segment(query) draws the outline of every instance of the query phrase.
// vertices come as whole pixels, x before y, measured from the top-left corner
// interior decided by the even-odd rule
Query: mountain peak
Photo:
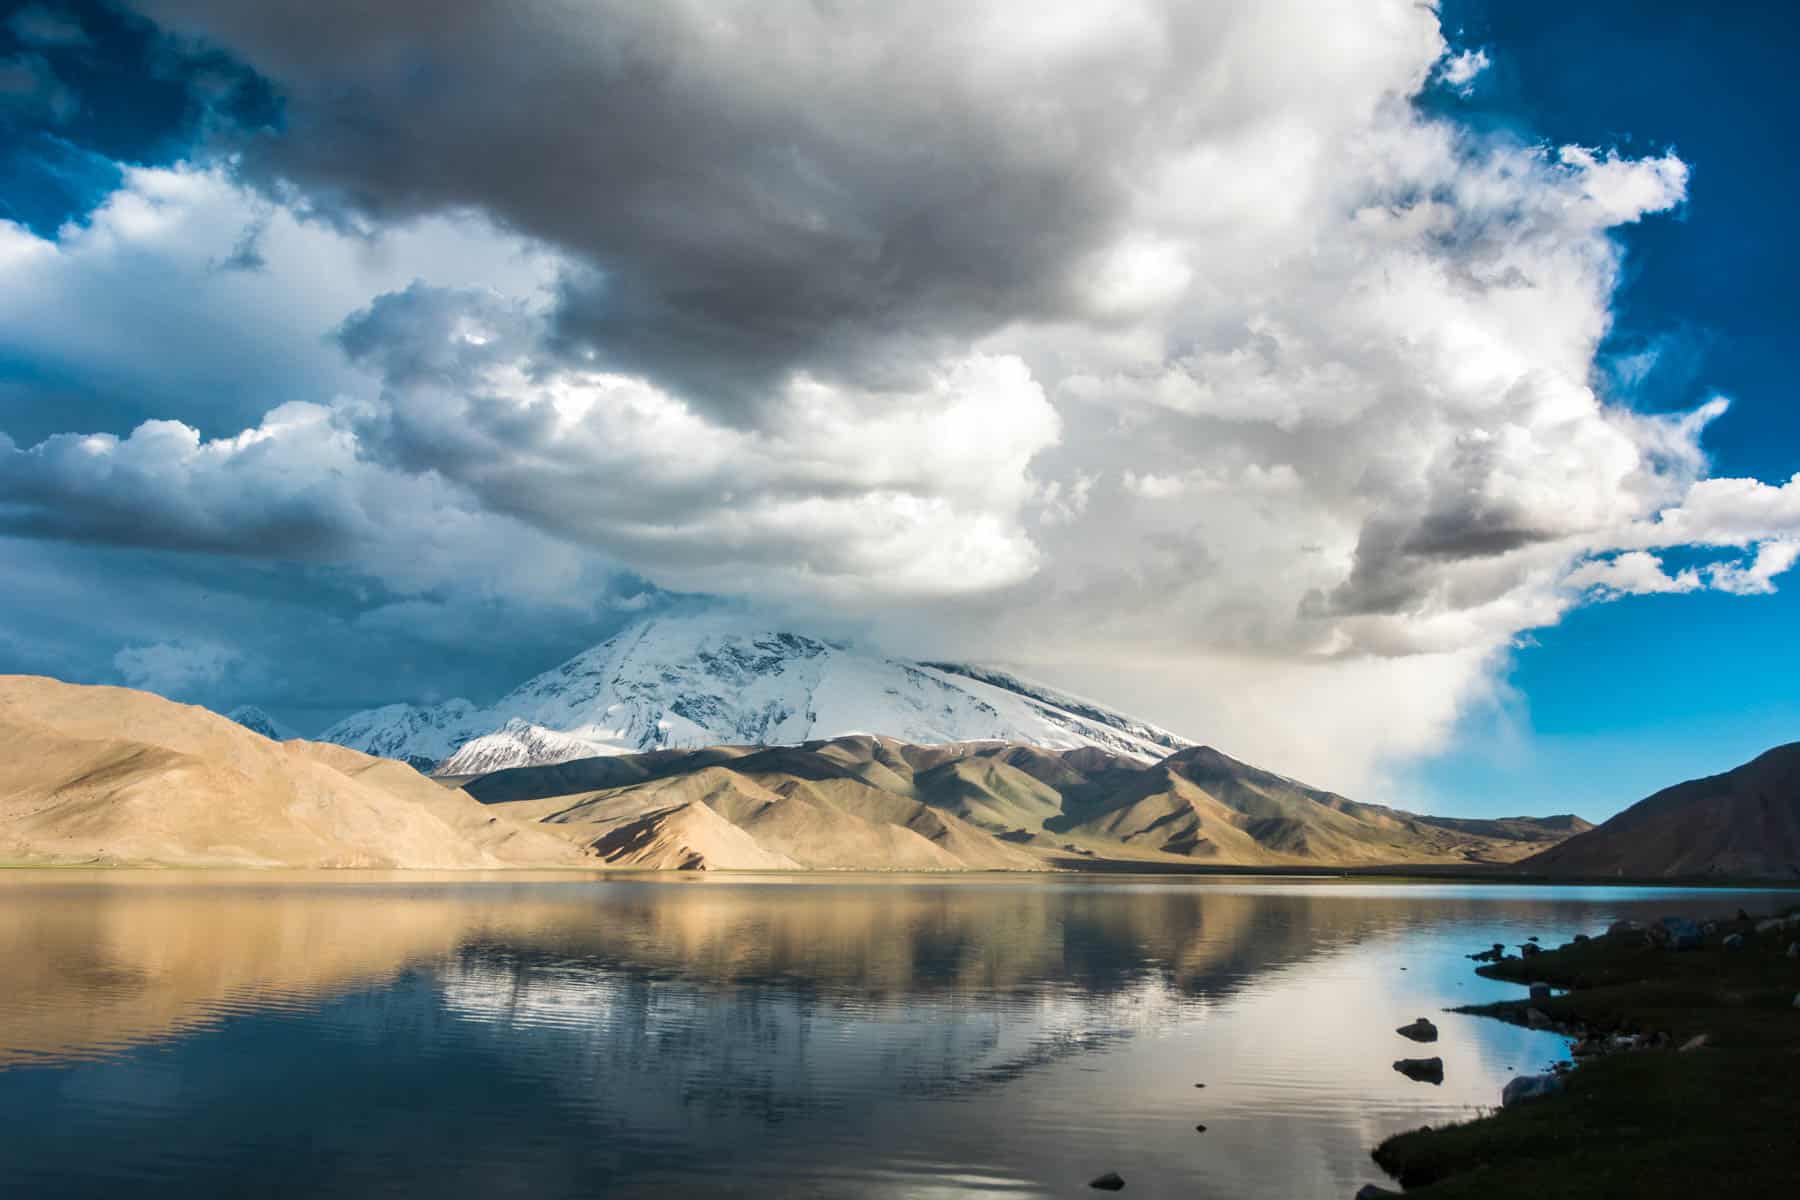
[[[878,735],[914,745],[988,740],[1026,743],[1061,750],[1095,747],[1150,763],[1191,743],[1170,732],[996,669],[896,659],[851,642],[757,622],[735,612],[649,617],[520,685],[488,709],[457,700],[438,706],[392,705],[344,718],[321,738],[454,774],[567,761],[571,758],[717,745],[792,745],[851,734]]]

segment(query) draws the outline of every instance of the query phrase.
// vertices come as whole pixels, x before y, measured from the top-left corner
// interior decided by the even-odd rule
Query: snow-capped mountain
[[[496,731],[469,740],[436,767],[436,773],[443,775],[474,775],[519,766],[548,765],[617,751],[612,749],[517,718],[512,718]]]
[[[1152,762],[1193,743],[1173,733],[991,668],[892,659],[859,646],[795,632],[758,629],[733,616],[711,615],[648,618],[522,685],[487,709],[460,699],[429,707],[397,704],[352,715],[324,732],[321,739],[454,775],[595,756],[725,744],[790,744],[853,733],[879,734],[916,744],[982,740],[1016,741],[1060,750],[1092,745]]]
[[[237,707],[225,714],[227,718],[271,740],[284,741],[300,737],[297,733],[277,721],[256,705],[246,704]]]

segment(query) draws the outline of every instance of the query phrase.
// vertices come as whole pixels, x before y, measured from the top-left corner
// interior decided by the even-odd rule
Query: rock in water
[[[1420,1017],[1410,1024],[1397,1028],[1396,1032],[1402,1036],[1418,1042],[1433,1042],[1437,1040],[1439,1031],[1435,1025],[1424,1017]]]
[[[1786,953],[1786,957],[1793,959],[1800,959],[1800,941],[1794,941],[1788,947]]]
[[[1704,1048],[1708,1043],[1708,1035],[1704,1033],[1695,1036],[1686,1042],[1679,1048],[1679,1052],[1690,1052]]]
[[[1373,1184],[1366,1184],[1356,1192],[1353,1200],[1400,1200],[1402,1194]]]
[[[1536,1001],[1547,1000],[1551,999],[1551,989],[1549,984],[1542,982],[1531,982],[1529,986],[1529,999]]]
[[[1109,1191],[1118,1191],[1124,1189],[1125,1181],[1118,1173],[1109,1171],[1090,1181],[1090,1188]]]
[[[1552,1074],[1517,1076],[1506,1084],[1502,1093],[1502,1107],[1510,1107],[1516,1104],[1560,1093],[1565,1088],[1562,1077]]]
[[[1532,957],[1542,952],[1540,946],[1534,942],[1526,942],[1520,946],[1521,955],[1524,957]]]
[[[1404,1059],[1394,1062],[1393,1066],[1395,1070],[1415,1081],[1441,1085],[1444,1077],[1443,1060],[1439,1057],[1421,1059]]]
[[[1721,944],[1724,949],[1734,951],[1744,949],[1745,941],[1743,934],[1734,933],[1725,937]]]

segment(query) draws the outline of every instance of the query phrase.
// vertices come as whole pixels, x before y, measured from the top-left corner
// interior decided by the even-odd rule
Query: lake
[[[1519,988],[1480,979],[1464,955],[1494,942],[1558,942],[1621,918],[1769,909],[1769,895],[1734,892],[1194,877],[603,876],[0,871],[0,1193],[9,1197],[594,1196],[1040,1197],[1098,1195],[1086,1183],[1109,1169],[1125,1177],[1128,1196],[1349,1197],[1364,1182],[1385,1182],[1368,1153],[1387,1134],[1492,1107],[1506,1079],[1567,1056],[1566,1039],[1440,1010],[1519,994]],[[1410,1081],[1391,1069],[1395,1058],[1434,1054],[1446,1062],[1442,1086]],[[1422,1014],[1439,1024],[1441,1041],[1420,1048],[1392,1031]]]

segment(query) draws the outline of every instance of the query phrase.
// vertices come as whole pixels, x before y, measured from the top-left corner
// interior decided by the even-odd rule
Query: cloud
[[[634,564],[667,584],[736,591],[929,594],[993,588],[1028,578],[1038,561],[1019,516],[1037,491],[1027,466],[1060,432],[1056,414],[1020,359],[974,354],[936,363],[906,391],[859,391],[801,374],[767,399],[763,423],[756,429],[733,428],[651,383],[556,356],[540,316],[488,292],[413,289],[384,297],[346,323],[341,338],[352,358],[382,376],[380,401],[352,412],[351,421],[369,453],[406,469],[459,482],[490,508]]]
[[[0,58],[0,119],[40,117],[55,126],[74,118],[79,109],[79,97],[59,77],[52,66],[39,54],[24,52]]]
[[[1716,564],[1708,569],[1709,584],[1713,589],[1742,595],[1770,594],[1776,591],[1773,579],[1792,568],[1800,559],[1800,541],[1795,540],[1765,541],[1759,545],[1753,558],[1746,564]]]
[[[92,44],[75,15],[33,2],[20,7],[7,22],[7,27],[23,44],[40,47],[80,47]]]
[[[173,641],[122,648],[113,658],[113,666],[129,686],[146,689],[173,696],[185,695],[203,686],[217,683],[241,663],[241,656],[228,647],[205,641]]]
[[[229,164],[126,169],[119,187],[83,223],[67,225],[52,238],[0,220],[0,270],[10,283],[0,294],[0,375],[19,373],[23,395],[0,419],[0,428],[20,441],[72,430],[125,430],[148,418],[175,418],[220,435],[253,426],[266,412],[292,400],[322,404],[367,386],[327,340],[344,317],[376,295],[421,281],[449,287],[476,284],[527,293],[550,284],[556,269],[555,256],[468,214],[451,214],[357,235],[311,219],[303,205],[273,203],[232,181]],[[262,260],[261,270],[241,270],[247,246]],[[33,381],[46,391],[32,404]]]
[[[645,376],[704,409],[751,409],[794,367],[870,389],[911,386],[947,348],[1023,317],[1120,319],[1180,287],[1189,269],[1175,248],[1136,236],[1131,210],[1144,178],[1166,166],[1171,149],[1204,157],[1271,117],[1307,138],[1353,129],[1377,104],[1417,86],[1442,48],[1432,13],[1392,2],[1319,30],[1289,6],[1181,9],[1145,1],[1097,11],[1077,3],[885,6],[739,3],[704,9],[613,0],[576,9],[499,3],[381,5],[150,0],[138,7],[169,29],[218,42],[268,76],[284,96],[293,136],[246,143],[247,169],[302,185],[317,203],[374,222],[471,206],[581,258],[593,271],[570,276],[560,315],[566,335],[594,349],[607,369]],[[1192,181],[1214,191],[1242,164],[1225,157]]]
[[[1673,577],[1666,573],[1661,559],[1645,551],[1628,551],[1607,559],[1592,560],[1571,571],[1563,580],[1564,586],[1578,590],[1595,589],[1604,597],[1631,595],[1691,592],[1703,586],[1699,572],[1689,567]]]
[[[1439,745],[1459,711],[1491,694],[1517,637],[1588,601],[1641,591],[1767,590],[1793,562],[1800,485],[1713,478],[1700,439],[1724,401],[1673,414],[1643,414],[1592,387],[1624,261],[1616,231],[1683,205],[1689,166],[1677,156],[1526,144],[1431,115],[1414,102],[1431,86],[1469,87],[1486,52],[1449,53],[1432,7],[1396,0],[1326,10],[1310,4],[965,6],[369,4],[144,0],[140,8],[186,45],[217,45],[264,75],[283,100],[283,129],[246,138],[223,128],[176,168],[134,171],[91,219],[46,238],[0,224],[0,352],[28,364],[0,451],[0,528],[40,540],[336,568],[387,591],[343,619],[362,636],[475,630],[491,612],[628,568],[662,589],[752,596],[874,621],[895,649],[1051,664],[1104,698],[1206,737],[1221,729],[1274,764],[1314,763],[1335,787],[1378,782],[1380,763]],[[1669,573],[1668,551],[1699,545],[1731,555]]]
[[[1446,54],[1439,64],[1438,77],[1444,84],[1466,96],[1472,93],[1475,79],[1492,64],[1484,49],[1476,49]]]

